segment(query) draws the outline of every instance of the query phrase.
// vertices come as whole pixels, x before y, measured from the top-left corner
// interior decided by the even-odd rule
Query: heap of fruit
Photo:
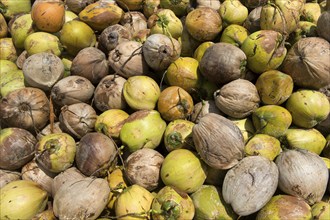
[[[288,0],[91,0],[2,0],[0,4],[0,155],[0,219],[120,219],[124,220],[153,219],[202,219],[329,219],[330,215],[330,26],[330,1]]]

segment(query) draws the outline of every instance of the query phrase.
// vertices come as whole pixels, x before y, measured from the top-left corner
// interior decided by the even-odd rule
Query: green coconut
[[[294,85],[292,77],[289,75],[281,72],[277,70],[270,70],[263,73],[258,77],[256,82],[255,85],[257,89],[262,102],[265,104],[276,105],[280,105],[286,101],[290,96],[292,93]]]
[[[252,119],[249,117],[248,117],[240,119],[233,118],[229,117],[228,119],[229,119],[236,124],[241,131],[242,134],[244,139],[244,143],[248,143],[246,142],[254,135],[255,131],[254,124],[253,126]]]
[[[288,42],[292,45],[302,38],[309,37],[316,37],[318,36],[317,31],[317,25],[314,23],[307,21],[299,21],[298,26],[290,35],[288,39]]]
[[[182,220],[193,219],[195,212],[194,205],[192,200],[190,196],[186,193],[175,188],[171,186],[165,186],[159,190],[152,203],[152,220],[164,220],[171,219]]]
[[[256,133],[266,134],[274,137],[277,138],[285,134],[292,122],[292,117],[289,111],[283,107],[276,105],[264,105],[266,106],[262,106],[255,110],[252,114],[252,118],[253,124],[256,130]]]
[[[169,9],[173,11],[174,12],[176,16],[181,17],[187,14],[187,10],[190,2],[189,0],[160,0],[160,7],[165,9]]]
[[[177,149],[170,152],[165,158],[162,165],[160,173],[161,174],[161,178],[165,185],[174,187],[178,189],[187,193],[191,193],[195,192],[198,188],[202,186],[205,180],[207,175],[206,171],[206,167],[203,161],[195,154],[193,152],[186,149]]]
[[[248,15],[248,8],[242,4],[239,0],[226,0],[220,4],[219,13],[221,17],[223,24],[224,27],[226,27],[231,24],[235,24],[242,25],[245,20],[247,19]]]
[[[24,42],[28,35],[35,32],[35,30],[33,26],[33,22],[31,16],[31,14],[25,14],[15,19],[10,28],[10,31],[15,47],[20,49],[24,49]]]
[[[317,2],[306,2],[303,7],[302,12],[300,19],[300,20],[305,21],[311,22],[316,24],[320,15],[321,15],[321,7],[319,3]]]
[[[263,156],[269,159],[269,160],[273,160],[278,156],[281,151],[281,145],[280,141],[276,138],[272,136],[265,134],[255,134],[246,144],[244,150],[246,156],[250,156],[257,155]]]
[[[283,35],[277,31],[271,30],[261,30],[253,33],[248,36],[244,41],[241,47],[247,57],[247,65],[249,69],[258,74],[260,74],[268,70],[273,70],[278,68],[282,63],[286,55],[287,50],[284,46],[285,39]]]
[[[313,128],[308,129],[298,128],[289,128],[285,134],[281,139],[282,142],[289,148],[299,148],[308,150],[317,154],[320,155],[326,144],[326,140],[324,136],[317,130]]]
[[[312,219],[325,220],[329,219],[330,213],[330,203],[322,201],[320,201],[316,203],[312,206]]]
[[[244,27],[240,25],[234,24],[230,24],[232,25],[227,26],[223,31],[220,38],[220,42],[223,42],[230,43],[236,46],[240,47],[249,34],[248,30]]]
[[[18,56],[17,51],[13,42],[13,39],[10,37],[6,37],[4,38],[0,38],[0,48],[1,52],[0,57],[1,60],[8,60],[14,62],[17,60]]]
[[[215,43],[211,41],[207,41],[202,43],[195,49],[193,56],[193,58],[194,58],[199,62],[201,61],[202,57],[204,54],[206,49],[214,44]]]
[[[285,105],[286,109],[291,113],[292,117],[293,124],[303,128],[311,128],[313,127],[322,121],[326,119],[330,111],[330,104],[326,95],[320,92],[313,90],[302,89],[293,93],[292,94],[287,101]]]
[[[126,146],[131,153],[139,149],[144,148],[149,148],[153,149],[157,147],[161,143],[166,126],[166,122],[162,119],[160,113],[155,110],[140,110],[131,114],[126,120],[120,131],[119,137],[124,146]]]
[[[45,32],[35,32],[33,33],[28,35],[25,40],[24,43],[24,49],[27,51],[28,55],[32,55],[38,53],[44,52],[48,52],[52,53],[57,56],[60,56],[62,52],[63,48],[60,41],[58,37],[52,34]]]
[[[164,144],[166,148],[169,152],[176,149],[183,148],[190,148],[193,146],[192,137],[192,129],[195,124],[196,123],[186,120],[181,119],[177,119],[172,121],[167,125],[164,135]]]
[[[17,70],[19,69],[11,71],[3,74],[2,73],[0,74],[1,78],[0,85],[0,93],[2,97],[6,96],[9,93],[17,89],[23,88],[25,87],[24,80],[24,75],[22,70]]]
[[[192,194],[191,195],[195,208],[195,214],[194,218],[197,219],[219,219],[232,220],[237,219],[237,216],[229,205],[224,202],[219,190],[215,186],[211,185],[202,185],[197,191]]]

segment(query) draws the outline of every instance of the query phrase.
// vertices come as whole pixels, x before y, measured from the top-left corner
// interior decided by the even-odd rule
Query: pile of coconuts
[[[122,220],[203,219],[330,219],[330,1],[290,0],[200,0],[194,1],[144,0],[2,0],[0,6],[0,219],[118,219]]]

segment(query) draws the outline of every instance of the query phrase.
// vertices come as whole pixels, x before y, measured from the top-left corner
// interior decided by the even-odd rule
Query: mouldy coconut
[[[247,67],[255,73],[260,74],[266,71],[278,68],[282,63],[287,54],[287,50],[284,45],[285,40],[284,36],[280,33],[273,30],[261,30],[252,33],[245,39],[241,47],[242,51],[246,54],[247,60]]]
[[[150,191],[156,189],[160,183],[160,168],[163,162],[164,158],[158,151],[152,149],[144,148],[136,151],[129,155],[125,161],[124,165],[125,167],[125,173],[127,177],[131,184],[136,184],[141,186]]]
[[[0,200],[0,219],[31,219],[37,214],[45,209],[47,204],[48,199],[47,192],[41,188],[38,184],[32,181],[26,180],[18,180],[9,183],[2,188],[1,187]]]
[[[123,190],[123,191],[118,197],[115,203],[115,211],[116,217],[120,220],[137,220],[142,218],[145,219],[149,219],[150,217],[150,212],[149,212],[152,202],[154,198],[153,194],[141,186],[135,184],[130,186]]]
[[[85,77],[77,76],[68,76],[60,80],[52,87],[51,92],[51,96],[52,100],[57,106],[61,107],[65,105],[69,105],[77,103],[83,102],[87,103],[92,98],[95,88],[93,84],[87,79]]]
[[[283,107],[276,105],[265,105],[256,109],[252,114],[252,121],[257,133],[266,134],[277,138],[285,134],[285,133],[290,126],[292,122],[292,117],[289,111]]]
[[[273,196],[269,202],[259,211],[256,217],[256,220],[271,220],[275,218],[275,217],[279,219],[303,219],[305,220],[312,219],[311,207],[305,202],[303,198],[298,197],[289,195],[283,195],[279,195]]]
[[[221,85],[242,77],[245,75],[246,67],[246,61],[247,57],[241,49],[231,44],[227,43],[216,43],[211,46],[207,48],[199,64],[200,71],[203,76],[210,81]]]
[[[293,123],[298,126],[304,128],[311,128],[327,118],[329,114],[330,110],[330,104],[328,99],[326,95],[320,92],[313,90],[309,90],[303,89],[295,92],[289,97],[285,105],[286,109],[291,113]]]
[[[110,65],[116,73],[122,76],[127,79],[132,76],[145,75],[148,71],[148,67],[146,62],[143,57],[142,53],[142,49],[143,45],[139,42],[130,40],[132,41],[126,41],[122,42],[116,46],[116,48],[109,52],[108,60]]]
[[[109,185],[105,179],[87,177],[76,181],[69,184],[64,185],[56,192],[55,197],[53,203],[53,209],[55,216],[61,219],[97,219],[106,206],[107,204],[110,191]]]
[[[78,52],[78,54],[73,58],[71,66],[70,71],[72,75],[78,75],[86,78],[91,81],[94,85],[100,82],[100,80],[104,77],[109,74],[109,65],[105,54],[100,50],[94,47],[87,47]]]
[[[172,62],[179,58],[181,53],[181,46],[179,42],[175,39],[162,34],[154,34],[149,36],[148,36],[142,47],[143,56],[146,62],[153,70],[158,71],[166,70]]]
[[[0,104],[0,116],[3,124],[9,127],[17,127],[25,129],[31,132],[35,132],[43,128],[47,124],[49,116],[49,101],[45,93],[41,90],[37,88],[27,87],[25,88],[18,89],[11,92],[1,99]]]
[[[234,166],[243,158],[244,154],[244,142],[242,134],[240,130],[233,122],[226,118],[220,115],[213,113],[209,113],[200,119],[198,123],[194,125],[192,134],[195,147],[197,151],[203,160],[210,166],[214,168],[221,169],[228,169]]]
[[[330,63],[328,58],[330,55],[330,43],[324,39],[319,37],[309,37],[307,38],[302,38],[295,43],[290,49],[288,53],[283,62],[282,69],[283,72],[289,74],[293,78],[294,84],[300,87],[314,89],[319,89],[330,84]]]
[[[170,152],[165,158],[161,167],[161,171],[160,172],[163,183],[168,186],[172,186],[178,189],[187,193],[191,193],[196,191],[204,182],[206,178],[207,174],[206,166],[202,160],[198,156],[198,155],[189,150],[185,149],[177,149]]]
[[[152,203],[151,209],[156,211],[152,213],[152,219],[157,220],[176,219],[180,220],[189,219],[193,219],[195,212],[194,205],[192,200],[190,196],[186,193],[174,187],[170,186],[165,186],[160,189]]]
[[[157,147],[161,143],[166,126],[166,122],[162,119],[160,113],[155,110],[140,110],[131,114],[126,120],[120,131],[120,139],[125,146],[126,146],[131,153],[139,149],[144,148],[149,148],[153,149]]]
[[[222,194],[226,203],[230,204],[237,215],[242,216],[246,216],[258,211],[271,199],[277,188],[279,173],[278,169],[275,163],[264,157],[260,156],[249,156],[244,158],[234,167],[227,172],[222,187]]]
[[[41,89],[46,92],[50,91],[56,82],[63,78],[64,74],[64,65],[60,58],[52,53],[46,52],[42,52],[35,54],[31,55],[24,61],[22,71],[23,69],[24,78],[26,85],[37,88]]]
[[[55,173],[59,173],[67,169],[72,166],[74,159],[76,151],[76,144],[74,139],[69,135],[65,133],[56,133],[50,134],[42,137],[35,147],[36,150],[35,155],[37,161],[40,166],[49,172]]]
[[[255,85],[249,81],[244,79],[238,79],[230,82],[226,84],[214,93],[214,97],[216,106],[223,112],[229,116],[236,118],[243,118],[249,116],[253,111],[259,107],[260,99],[257,89]]]
[[[93,99],[94,104],[98,110],[102,111],[103,112],[110,109],[125,109],[127,106],[127,104],[123,94],[123,90],[126,79],[118,75],[107,75],[99,82],[95,89]]]
[[[316,154],[306,150],[298,149],[291,150],[286,150],[280,153],[280,155],[276,158],[275,162],[279,170],[279,183],[278,188],[287,194],[295,196],[301,197],[306,200],[308,204],[312,205],[316,202],[321,200],[326,190],[328,181],[329,172],[327,167],[324,161]]]
[[[74,137],[78,139],[79,139],[86,134],[93,131],[97,117],[97,113],[91,105],[84,103],[75,103],[75,104],[64,106],[61,108],[61,112],[59,116],[60,127],[63,131],[68,133],[72,135]]]
[[[107,136],[101,133],[94,132],[90,132],[83,136],[80,140],[77,146],[77,150],[75,156],[75,160],[77,168],[85,175],[88,176],[105,177],[109,168],[116,165],[117,149],[115,145],[114,141]]]
[[[222,29],[222,20],[218,12],[215,10],[211,8],[207,7],[201,7],[193,10],[188,13],[186,17],[185,24],[186,27],[190,35],[197,40],[202,42],[207,41],[211,41],[215,39],[221,31]]]

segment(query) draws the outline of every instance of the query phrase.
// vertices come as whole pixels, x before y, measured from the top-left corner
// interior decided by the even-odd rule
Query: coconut
[[[142,10],[144,15],[148,18],[158,10],[160,6],[160,0],[145,0],[143,5],[141,6],[143,7]]]
[[[38,141],[44,136],[52,133],[62,133],[62,131],[59,125],[60,125],[60,122],[56,121],[58,122],[52,123],[54,124],[50,123],[46,126],[39,132],[37,133],[36,137]]]
[[[206,50],[199,64],[200,71],[203,76],[210,81],[220,85],[225,84],[234,80],[240,78],[245,75],[245,71],[246,61],[247,57],[241,49],[231,44],[227,43],[215,43]]]
[[[260,99],[257,89],[255,85],[249,81],[244,79],[236,79],[226,84],[214,93],[214,97],[216,106],[223,112],[228,115],[234,118],[243,118],[248,116],[255,110],[259,107]]]
[[[0,219],[30,219],[40,212],[42,212],[46,207],[48,199],[47,192],[41,188],[38,184],[32,181],[26,180],[18,180],[9,183],[1,188],[0,199]]]
[[[271,30],[261,30],[252,33],[245,39],[240,49],[246,54],[247,60],[247,67],[255,73],[260,74],[266,71],[276,69],[281,65],[283,61],[286,56],[287,50],[284,46],[285,39],[283,35],[277,31]]]
[[[320,92],[313,90],[302,89],[295,92],[290,96],[285,105],[286,109],[291,113],[293,123],[298,126],[304,128],[311,128],[327,118],[329,114],[330,110],[330,104],[328,99],[326,95]]]
[[[56,193],[53,203],[53,208],[55,216],[61,219],[97,219],[107,204],[110,191],[109,185],[105,179],[97,178],[93,178],[87,177],[71,183],[63,185]]]
[[[322,151],[326,145],[326,140],[324,136],[317,130],[313,128],[309,129],[295,128],[289,128],[285,134],[281,139],[282,143],[285,144],[287,148],[296,148],[305,149],[320,155]]]
[[[286,101],[289,98],[292,93],[294,85],[292,77],[289,75],[284,73],[277,70],[270,70],[263,73],[258,77],[256,82],[255,85],[260,96],[261,101],[265,104],[276,105],[280,105]]]
[[[195,123],[198,123],[201,118],[205,115],[209,113],[213,113],[221,115],[223,115],[223,114],[216,105],[214,100],[202,100],[194,105],[194,108],[190,118],[191,121]]]
[[[150,77],[148,76],[130,76],[124,84],[123,89],[123,95],[125,99],[127,104],[134,110],[151,110],[155,108],[159,97],[161,92],[159,87],[156,81]]]
[[[191,11],[187,14],[185,24],[188,31],[191,36],[197,40],[202,42],[207,41],[211,41],[215,39],[221,31],[222,29],[222,20],[218,12],[215,10],[211,8],[207,7],[200,7],[193,10]]]
[[[62,54],[63,48],[59,38],[55,35],[45,32],[41,31],[39,32],[35,32],[30,34],[25,38],[24,45],[24,49],[27,51],[28,55],[31,55],[43,52],[47,52],[52,53],[57,56],[59,56]]]
[[[230,43],[238,47],[240,47],[249,34],[248,30],[244,27],[240,25],[235,24],[231,24],[224,29],[221,35],[220,42]]]
[[[126,41],[122,42],[116,46],[116,48],[111,51],[110,51],[108,59],[110,66],[114,69],[116,73],[124,77],[124,78],[128,78],[131,76],[144,75],[148,72],[148,68],[147,64],[143,58],[142,51],[142,43],[137,42],[132,40],[130,41]]]
[[[120,7],[128,11],[130,12],[128,13],[134,12],[132,11],[137,11],[141,10],[144,4],[144,1],[142,0],[124,0],[116,2]]]
[[[115,203],[118,197],[128,185],[128,181],[126,179],[124,174],[123,167],[116,167],[115,169],[108,174],[107,178],[106,178],[108,182],[110,187],[109,202],[107,206],[107,208],[111,209],[112,210],[114,209]]]
[[[64,106],[65,105],[69,105],[81,102],[83,102],[87,103],[92,98],[94,91],[95,87],[93,85],[89,80],[84,77],[78,76],[67,76],[56,83],[51,90],[51,97],[53,102],[60,107]]]
[[[116,217],[120,220],[135,220],[143,218],[147,218],[146,219],[150,218],[150,212],[149,212],[153,199],[153,194],[141,186],[135,184],[126,188],[118,197],[115,204],[115,211]]]
[[[153,35],[148,36],[142,47],[143,55],[144,58],[146,62],[153,70],[158,71],[166,70],[171,63],[177,59],[178,59],[181,53],[181,47],[179,42],[175,39],[162,34],[153,34]]]
[[[187,29],[186,25],[184,25],[184,17],[180,19],[183,24],[183,29],[181,37],[178,39],[181,45],[181,52],[180,56],[183,57],[192,57],[194,52],[201,43],[201,42],[192,37],[189,33]],[[208,40],[207,42],[209,42]]]
[[[129,30],[132,36],[134,36],[140,31],[147,29],[147,20],[143,13],[138,11],[131,11],[125,13],[120,21],[120,24],[124,26],[123,27],[127,28],[127,30]]]
[[[295,43],[290,49],[284,61],[283,60],[282,71],[288,74],[293,78],[294,84],[300,87],[308,88],[313,89],[319,89],[330,84],[330,64],[328,59],[326,58],[330,56],[330,43],[322,38],[318,37],[310,37],[306,38],[302,38]]]
[[[120,139],[124,146],[126,146],[131,153],[139,149],[144,148],[149,148],[153,149],[157,147],[161,142],[164,132],[166,128],[166,123],[161,117],[160,113],[155,110],[140,110],[131,114],[126,120],[120,131]]]
[[[103,177],[107,175],[107,171],[117,163],[117,149],[113,140],[101,133],[91,132],[83,136],[79,142],[76,153],[75,158],[76,166],[84,175],[89,176]]]
[[[323,38],[329,42],[330,42],[330,35],[328,31],[325,30],[329,29],[330,17],[330,11],[328,10],[326,11],[324,11],[319,17],[317,21],[317,32],[319,36]]]
[[[243,24],[243,28],[244,27],[251,33],[258,31],[261,29],[260,26],[260,16],[262,8],[262,6],[258,6],[249,12],[248,16]]]
[[[125,169],[125,173],[129,181],[132,185],[135,184],[139,185],[150,191],[156,189],[160,184],[160,168],[165,158],[157,151],[152,149],[144,148],[138,150],[134,152],[128,156],[124,163]]]
[[[246,156],[250,156],[257,155],[263,156],[270,160],[274,160],[279,154],[282,150],[280,141],[276,138],[266,134],[255,134],[246,144],[244,150]]]
[[[14,62],[16,61],[18,56],[17,51],[13,43],[13,42],[12,38],[8,38],[8,37],[6,38],[1,38],[0,41],[0,48],[2,52],[0,56],[0,59],[3,60],[8,60]]]
[[[50,91],[56,82],[63,78],[64,74],[64,65],[60,58],[52,53],[46,52],[42,52],[36,54],[30,55],[24,62],[22,70],[24,74],[24,78],[26,85],[44,90],[46,92]]]
[[[0,91],[1,97],[3,97],[7,95],[9,93],[15,90],[20,89],[25,87],[24,79],[24,75],[22,70],[21,70],[18,69],[10,71],[1,73],[0,77],[1,77],[0,87]]]
[[[71,66],[70,71],[72,75],[78,75],[86,78],[91,81],[94,85],[99,83],[101,79],[107,75],[108,75],[109,71],[109,67],[107,59],[105,54],[100,50],[94,47],[87,47],[78,52],[78,54],[73,58]]]
[[[208,48],[214,44],[215,43],[211,41],[208,41],[204,42],[198,45],[198,47],[194,50],[193,57],[195,59],[199,62],[200,62],[207,48]]]
[[[85,23],[81,21],[77,20],[71,20],[73,21],[66,22],[63,26],[60,32],[60,41],[63,46],[68,53],[73,56],[77,55],[78,52],[84,48],[89,47],[93,47],[96,43],[96,36],[92,28]]]
[[[325,220],[330,216],[330,203],[322,201],[315,203],[312,207],[312,211],[311,209],[312,214],[312,218],[324,219]]]
[[[37,88],[27,87],[25,88],[18,89],[11,92],[1,99],[0,104],[0,116],[3,124],[9,127],[17,127],[25,129],[31,132],[36,132],[41,129],[47,124],[49,116],[49,101],[45,93],[41,90]]]
[[[24,49],[24,42],[28,35],[34,33],[35,31],[35,29],[33,27],[33,21],[31,17],[31,14],[23,14],[15,19],[11,25],[10,30],[13,42],[16,48],[20,49]]]
[[[0,3],[2,3],[2,7],[5,9],[2,13],[5,18],[8,19],[8,20],[21,13],[27,13],[31,11],[31,1],[29,0],[23,0],[19,2],[18,2],[14,0],[4,0]]]
[[[317,32],[317,28],[316,24],[313,23],[308,21],[299,21],[298,26],[290,35],[287,41],[288,42],[292,45],[302,38],[309,37],[316,37],[318,36]]]
[[[176,119],[185,119],[189,116],[191,115],[194,106],[193,104],[193,100],[190,94],[186,91],[180,87],[176,86],[170,86],[168,87],[162,91],[158,99],[157,108],[162,117],[163,118],[167,121],[172,121]]]
[[[114,141],[118,141],[119,137],[120,131],[125,122],[125,121],[129,116],[129,114],[124,111],[120,109],[109,109],[97,116],[95,123],[95,131],[100,132],[114,139]]]
[[[172,121],[168,124],[164,133],[164,144],[167,151],[169,152],[176,149],[183,148],[189,149],[193,148],[192,132],[192,128],[196,124],[190,121],[181,119],[177,119]]]
[[[285,133],[290,126],[292,122],[292,117],[289,111],[283,107],[276,105],[265,105],[256,109],[252,114],[252,121],[257,133],[266,134],[274,137],[277,138],[285,134]]]
[[[190,196],[186,193],[171,186],[165,186],[160,189],[152,203],[152,210],[156,210],[152,214],[152,219],[156,220],[175,219],[193,219],[195,214],[194,205],[192,200]]]
[[[244,158],[234,167],[227,172],[222,187],[222,194],[226,203],[230,204],[237,215],[242,216],[247,216],[260,210],[273,196],[277,188],[279,172],[275,163],[262,156],[249,156]]]
[[[126,27],[122,25],[118,24],[114,24],[109,26],[102,31],[98,38],[98,48],[104,52],[106,54],[107,54],[112,50],[119,44],[122,42],[131,40],[132,36],[130,30]]]
[[[123,94],[123,90],[126,79],[118,75],[107,75],[99,82],[95,89],[93,99],[94,104],[98,110],[99,110],[103,112],[110,109],[122,109],[122,110],[126,108],[127,104]]]
[[[163,183],[168,186],[172,186],[178,189],[187,193],[192,193],[196,191],[204,182],[206,178],[207,174],[206,166],[202,160],[193,152],[186,149],[177,149],[170,152],[165,158],[162,164],[160,172]]]
[[[306,150],[300,149],[295,149],[291,150],[286,150],[280,153],[280,154],[275,161],[277,166],[279,170],[279,183],[278,188],[287,194],[300,197],[306,200],[307,203],[311,205],[321,200],[326,190],[328,181],[329,172],[327,167],[321,157],[316,154]]]
[[[220,5],[219,12],[219,13],[221,17],[224,28],[225,27],[229,26],[231,24],[235,24],[242,25],[248,16],[248,8],[242,4],[239,0],[226,0]]]
[[[96,0],[66,0],[66,2],[65,3],[69,10],[74,12],[75,13],[79,14],[79,12],[83,10],[86,6],[94,2]]]
[[[273,196],[269,202],[257,213],[256,220],[270,220],[275,218],[273,217],[276,217],[280,219],[312,219],[311,208],[302,198],[294,196],[288,195],[279,195]]]
[[[0,30],[0,37],[3,38],[7,37],[8,33],[8,28],[9,30],[7,23],[7,21],[6,21],[4,16],[3,15],[2,13],[0,16],[0,25],[2,28]]]
[[[210,113],[202,117],[199,121],[193,128],[193,133],[192,131],[194,145],[197,151],[203,160],[210,166],[214,168],[221,169],[228,169],[236,165],[243,157],[244,146],[244,142],[242,134],[240,130],[233,122],[226,118],[220,115],[214,113]]]
[[[194,218],[199,219],[236,219],[237,217],[229,205],[224,202],[222,196],[219,191],[221,191],[219,189],[212,185],[202,185],[197,191],[191,194],[192,201],[193,201],[195,209],[195,214]]]
[[[36,150],[35,154],[36,160],[41,167],[49,172],[54,173],[59,173],[67,169],[72,166],[74,159],[76,151],[76,144],[74,139],[69,135],[65,133],[57,133],[53,134],[49,134],[41,138],[39,142],[35,145]]]
[[[61,112],[59,116],[60,127],[63,131],[68,133],[72,135],[74,137],[78,139],[79,139],[86,134],[93,131],[94,129],[95,124],[97,116],[96,112],[93,108],[93,107],[85,103],[75,103],[75,104],[64,106],[61,108]]]
[[[107,27],[111,25],[118,24],[122,17],[124,13],[124,12],[121,7],[118,6],[118,5],[111,1],[95,1],[94,3],[87,5],[84,9],[80,11],[78,15],[80,20],[90,26],[93,30],[102,31]]]

